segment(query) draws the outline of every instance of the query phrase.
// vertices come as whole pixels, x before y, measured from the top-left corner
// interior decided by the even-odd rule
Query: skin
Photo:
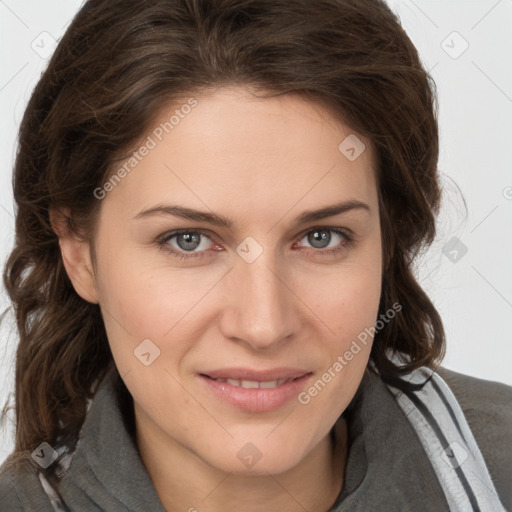
[[[241,411],[215,397],[197,376],[199,370],[232,367],[264,369],[286,366],[308,368],[315,382],[344,353],[362,330],[375,324],[381,290],[381,239],[373,147],[365,140],[366,150],[352,162],[337,147],[352,131],[322,108],[294,95],[263,99],[233,85],[196,97],[198,104],[103,200],[95,234],[95,265],[91,262],[90,245],[62,232],[54,215],[66,269],[78,293],[86,300],[100,304],[115,364],[134,400],[137,447],[166,511],[223,511],[233,505],[244,511],[328,511],[342,487],[346,457],[346,427],[342,420],[337,425],[338,449],[334,452],[329,432],[353,397],[362,378],[372,346],[370,341],[306,406],[294,399],[274,411],[256,413]],[[164,204],[172,204],[225,216],[234,223],[230,229],[164,214],[135,218],[142,211]],[[194,252],[204,251],[205,258],[177,259],[165,246],[180,252],[177,237],[159,246],[156,240],[176,229],[202,230],[208,236]],[[333,216],[296,225],[298,215],[349,200],[365,202],[370,210],[355,209]],[[346,229],[351,231],[354,242],[343,248],[343,238],[332,232],[328,248],[314,246],[307,235],[314,228]],[[262,254],[250,264],[237,254],[236,247],[250,235],[263,248]],[[160,356],[146,367],[133,352],[147,338],[160,350]],[[258,448],[262,458],[250,468],[243,464],[236,453],[249,442]],[[163,109],[154,125],[169,119],[176,105]],[[334,254],[325,253],[326,249],[341,248]]]

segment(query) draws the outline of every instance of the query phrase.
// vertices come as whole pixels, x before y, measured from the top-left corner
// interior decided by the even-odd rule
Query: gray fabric
[[[436,372],[424,367],[402,376],[401,380],[418,386],[413,390],[404,389],[400,384],[388,386],[416,433],[444,491],[450,510],[482,512],[506,512],[500,500],[480,450],[459,404],[446,382]]]
[[[447,383],[464,411],[465,416],[483,456],[492,479],[502,503],[508,511],[512,511],[512,387],[499,383],[479,379],[442,368],[437,372]]]
[[[386,386],[375,372],[367,370],[356,395],[344,415],[347,419],[349,431],[349,448],[344,487],[330,512],[407,511],[443,512],[449,510],[443,492],[432,467],[412,427]],[[130,422],[124,421],[112,380],[106,378],[100,387],[87,416],[73,460],[61,483],[60,492],[68,509],[72,511],[138,511],[165,512],[139,456],[130,433]],[[446,381],[459,401],[481,450],[501,500],[507,509],[512,510],[512,388],[501,384],[485,381],[440,369],[440,374]],[[3,471],[0,480],[0,511],[25,511],[54,512],[35,472],[27,471],[15,473]]]
[[[409,511],[444,512],[449,510],[444,494],[429,460],[420,443],[412,427],[386,386],[376,374],[367,370],[357,394],[345,414],[348,420],[350,449],[347,462],[344,488],[333,511],[340,512],[362,512],[371,511],[402,512]]]

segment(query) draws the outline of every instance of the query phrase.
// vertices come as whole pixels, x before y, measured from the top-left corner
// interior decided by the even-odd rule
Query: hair
[[[186,96],[209,92],[223,86],[242,85],[266,97],[294,94],[322,106],[371,143],[375,151],[383,252],[383,274],[379,313],[383,314],[398,302],[404,308],[375,335],[370,357],[384,380],[423,366],[436,367],[445,353],[445,336],[440,315],[414,276],[412,265],[418,255],[434,241],[441,196],[438,172],[438,132],[435,84],[421,63],[418,52],[393,13],[383,0],[143,0],[86,0],[62,38],[32,94],[20,126],[13,181],[16,208],[15,243],[4,270],[4,284],[13,305],[19,336],[15,374],[16,447],[9,460],[24,458],[42,442],[74,449],[86,414],[88,401],[108,372],[116,372],[99,306],[85,301],[75,292],[63,265],[58,238],[50,223],[50,210],[69,211],[68,226],[70,232],[92,242],[101,204],[94,192],[147,133],[163,105],[169,105]],[[404,356],[405,364],[397,364],[396,355]]]

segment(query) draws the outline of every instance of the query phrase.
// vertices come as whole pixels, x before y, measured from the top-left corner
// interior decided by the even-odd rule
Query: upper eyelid
[[[159,237],[158,236],[158,240],[163,241],[167,241],[175,237],[180,234],[187,233],[198,233],[204,236],[213,241],[213,239],[211,235],[209,235],[207,231],[200,229],[180,229],[178,230],[170,231],[165,233]]]

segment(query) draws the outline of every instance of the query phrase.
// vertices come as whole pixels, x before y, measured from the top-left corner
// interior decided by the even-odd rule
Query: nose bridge
[[[263,349],[268,348],[291,335],[294,331],[293,319],[294,315],[292,300],[293,296],[283,282],[286,276],[280,274],[284,271],[278,265],[274,256],[264,251],[255,261],[249,263],[241,257],[236,260],[234,270],[231,274],[228,307],[229,311],[224,311],[222,327],[224,333],[227,337],[241,339],[256,349]]]

